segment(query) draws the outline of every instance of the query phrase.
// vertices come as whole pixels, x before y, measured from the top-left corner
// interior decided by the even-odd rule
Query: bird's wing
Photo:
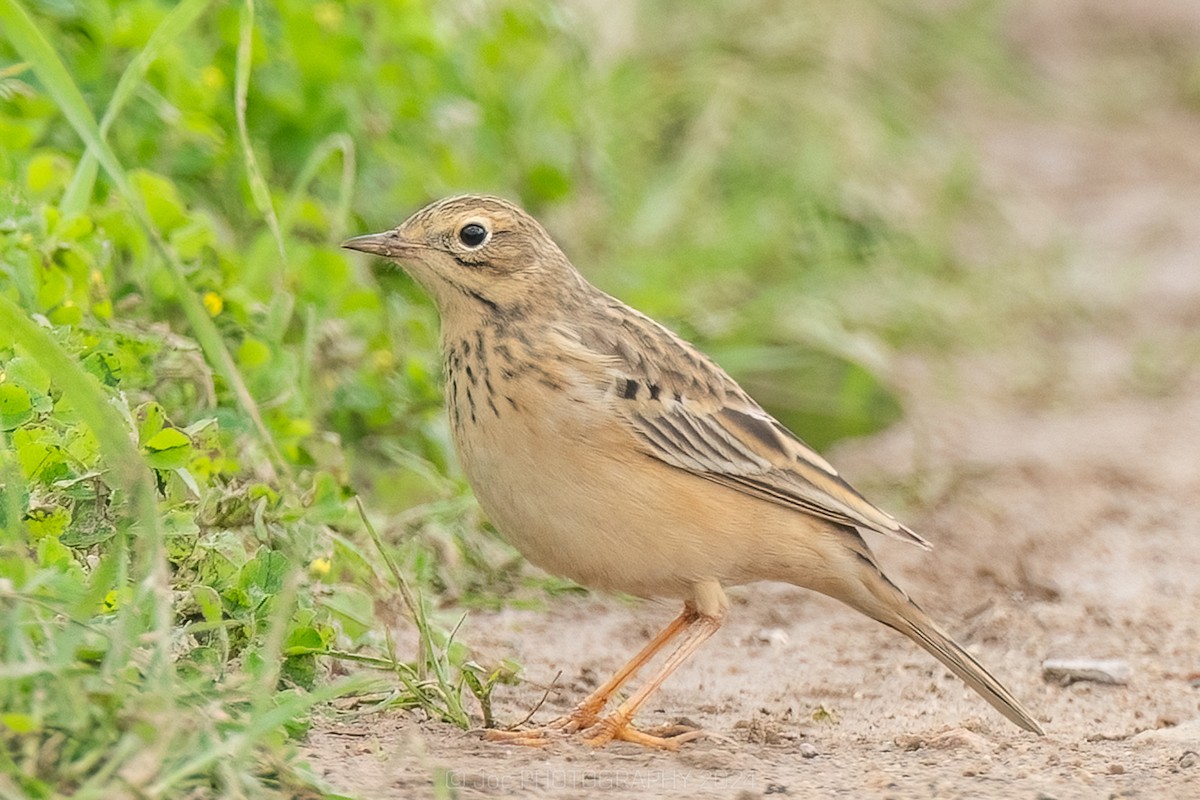
[[[615,375],[611,390],[618,417],[629,427],[648,453],[671,465],[738,491],[840,524],[863,528],[928,548],[927,541],[861,496],[825,459],[755,403],[718,365],[658,324],[640,315],[635,320],[626,319],[626,330],[637,337],[632,341],[646,344],[652,352],[630,346],[628,338],[616,348]]]

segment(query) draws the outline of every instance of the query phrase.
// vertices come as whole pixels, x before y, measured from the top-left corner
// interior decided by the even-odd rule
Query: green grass
[[[1014,72],[998,42],[994,5],[974,2],[936,13],[859,0],[788,5],[745,0],[705,12],[615,5],[603,18],[541,2],[469,4],[199,0],[29,4],[0,2],[0,445],[0,797],[294,797],[325,790],[294,756],[315,706],[344,693],[466,727],[490,722],[490,696],[518,667],[474,662],[463,608],[536,603],[571,586],[530,573],[511,549],[489,533],[453,461],[438,388],[437,323],[430,305],[404,277],[337,250],[344,235],[390,226],[428,199],[464,189],[507,194],[541,216],[591,279],[698,340],[782,418],[818,445],[879,429],[903,412],[884,375],[892,346],[930,341],[948,324],[981,325],[975,296],[994,279],[952,247],[955,227],[988,213],[974,183],[971,154],[936,126],[938,95],[964,79],[1005,92]]]

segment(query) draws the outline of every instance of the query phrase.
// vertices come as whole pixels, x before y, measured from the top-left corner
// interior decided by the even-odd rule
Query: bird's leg
[[[588,728],[597,723],[597,715],[606,704],[611,694],[619,689],[667,644],[699,617],[698,612],[686,604],[683,611],[606,682],[588,695],[568,714],[552,721],[548,727],[570,733]]]
[[[585,741],[594,746],[602,747],[614,739],[628,741],[646,746],[675,749],[682,743],[702,736],[702,731],[691,731],[675,736],[661,736],[637,730],[631,724],[632,718],[653,692],[709,638],[719,629],[722,621],[720,617],[703,615],[693,611],[683,640],[655,674],[640,689],[627,699],[615,710],[585,732]]]
[[[572,711],[551,721],[542,729],[526,731],[488,731],[485,735],[489,740],[517,744],[543,744],[545,733],[551,731],[570,733],[589,728],[596,724],[599,711],[604,707],[612,693],[618,690],[667,644],[686,628],[701,617],[690,605],[685,605],[682,612],[604,683],[580,701]]]

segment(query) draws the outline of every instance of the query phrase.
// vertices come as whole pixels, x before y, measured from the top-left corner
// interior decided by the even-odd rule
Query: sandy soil
[[[919,498],[907,520],[937,545],[927,554],[889,542],[874,542],[889,571],[1045,721],[1044,740],[1015,729],[909,641],[822,597],[774,584],[742,587],[727,626],[653,698],[640,720],[645,725],[687,718],[713,734],[672,754],[620,744],[595,752],[571,742],[540,750],[492,745],[468,734],[401,714],[315,729],[306,747],[310,764],[340,791],[361,798],[432,797],[435,779],[459,797],[792,797],[997,798],[1200,797],[1200,276],[1200,115],[1161,85],[1135,82],[1125,71],[1171,67],[1150,53],[1189,51],[1195,83],[1200,75],[1200,3],[1035,3],[1013,3],[1008,15],[1010,37],[1044,81],[1046,93],[1035,102],[980,110],[964,97],[949,113],[978,143],[984,174],[1015,229],[1033,244],[1068,240],[1068,264],[1046,281],[1078,310],[1007,335],[1005,348],[946,360],[907,356],[896,367],[909,392],[907,420],[880,436],[840,448],[833,460],[875,498],[905,486]],[[555,600],[548,611],[474,614],[470,641],[489,655],[519,659],[531,683],[497,692],[498,717],[515,722],[539,701],[543,686],[562,674],[536,719],[560,714],[677,612],[672,606],[593,597]],[[1125,686],[1043,681],[1040,663],[1053,657],[1110,657],[1128,660],[1133,676]]]

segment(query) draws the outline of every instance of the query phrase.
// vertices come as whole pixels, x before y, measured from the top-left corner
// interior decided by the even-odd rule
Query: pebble
[[[1043,679],[1049,682],[1067,685],[1080,681],[1087,681],[1115,685],[1123,685],[1129,682],[1132,672],[1129,662],[1119,659],[1070,658],[1066,659],[1047,659],[1042,663]]]
[[[818,750],[811,744],[806,742],[800,744],[798,750],[801,757],[808,759],[815,758],[818,754]]]
[[[786,645],[789,641],[789,637],[787,632],[781,628],[761,628],[754,635],[756,640],[762,643],[770,645]]]

